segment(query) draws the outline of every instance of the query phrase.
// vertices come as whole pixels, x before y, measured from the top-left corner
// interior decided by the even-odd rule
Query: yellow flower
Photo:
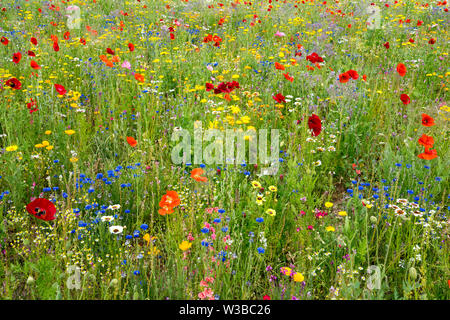
[[[43,144],[39,143],[40,144],[36,144],[35,147],[38,148],[42,148],[45,146]]]
[[[42,144],[44,147],[48,146],[51,144],[47,141],[43,141]]]
[[[330,202],[326,202],[325,205],[326,208],[331,208],[333,205],[334,204]]]
[[[75,157],[71,157],[70,160],[70,162],[74,163],[78,161],[79,159]]]
[[[303,282],[304,280],[304,276],[300,273],[295,273],[293,276],[293,280],[296,282]]]
[[[50,135],[52,132],[50,130],[46,130],[45,133],[46,135]]]
[[[257,181],[252,181],[251,183],[253,187],[253,188],[257,189],[262,187],[260,183]]]
[[[65,130],[65,132],[67,135],[71,135],[75,133],[75,131],[70,129],[71,130]]]
[[[6,151],[11,152],[11,151],[15,151],[19,148],[18,147],[17,145],[12,145],[7,147],[6,146]]]
[[[45,148],[48,150],[52,150],[54,147],[55,146],[49,145]]]
[[[339,214],[337,215],[342,216],[347,216],[347,212],[345,211],[341,211],[337,213]]]
[[[272,192],[276,192],[277,190],[278,189],[274,186],[269,186],[269,188],[268,189]]]
[[[179,246],[179,248],[183,251],[185,251],[189,249],[192,245],[193,244],[187,241],[183,241]]]
[[[331,231],[332,232],[336,231],[334,230],[336,229],[332,226],[328,226],[327,228],[326,226],[326,231],[329,232]]]
[[[276,215],[276,211],[272,209],[268,209],[267,208],[266,213],[273,217],[274,216]]]

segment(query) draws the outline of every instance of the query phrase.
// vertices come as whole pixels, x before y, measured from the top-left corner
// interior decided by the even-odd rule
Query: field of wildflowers
[[[450,299],[449,162],[449,18],[447,1],[401,0],[372,1],[322,0],[209,1],[205,0],[48,0],[0,1],[0,299],[173,299],[200,300]],[[273,133],[260,151],[272,153],[270,162],[250,161],[248,156],[238,160],[224,132],[243,133],[242,147],[262,140],[261,129]],[[179,148],[175,134],[182,134],[190,148]],[[208,132],[217,139],[205,138]]]

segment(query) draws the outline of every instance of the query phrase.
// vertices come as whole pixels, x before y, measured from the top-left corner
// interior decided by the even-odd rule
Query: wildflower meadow
[[[450,300],[449,139],[449,17],[447,1],[415,0],[261,0],[123,0],[0,0],[0,298],[7,300]]]

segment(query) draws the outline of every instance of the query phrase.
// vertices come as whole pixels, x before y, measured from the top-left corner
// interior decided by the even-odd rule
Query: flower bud
[[[409,275],[412,280],[415,280],[417,277],[417,272],[415,268],[414,267],[410,267],[409,271]]]
[[[377,222],[377,218],[374,216],[370,216],[370,220],[372,223],[376,223]]]

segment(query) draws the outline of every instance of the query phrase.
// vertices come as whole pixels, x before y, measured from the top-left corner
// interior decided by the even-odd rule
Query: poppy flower
[[[51,40],[55,43],[59,42],[58,41],[58,37],[57,36],[52,34],[51,36]]]
[[[431,148],[433,147],[434,141],[433,137],[424,134],[419,138],[418,143],[426,148]]]
[[[280,93],[276,94],[278,95],[273,96],[273,99],[279,103],[283,103],[282,102],[286,103],[285,97]]]
[[[59,51],[59,47],[58,42],[54,42],[53,45],[53,49],[56,53],[57,52]]]
[[[181,202],[176,191],[167,191],[165,195],[163,195],[160,202],[159,201],[159,206],[164,209],[166,207],[173,208],[179,205]]]
[[[363,78],[364,82],[365,81],[367,80],[367,76],[365,73],[362,78]]]
[[[55,219],[56,208],[54,204],[50,201],[48,199],[42,198],[37,198],[31,202],[26,206],[26,210],[35,217],[42,220],[46,221],[50,221]]]
[[[435,149],[431,150],[429,148],[425,148],[425,152],[418,155],[419,158],[426,160],[431,160],[437,157],[438,157],[437,152]]]
[[[164,207],[161,207],[158,211],[159,214],[163,216],[166,215],[170,214],[174,212],[173,209],[173,208],[166,206],[162,206]]]
[[[191,173],[191,177],[195,180],[201,182],[207,182],[207,177],[202,177],[204,170],[200,168],[194,168]]]
[[[42,68],[33,60],[30,62],[30,64],[32,68],[37,70]]]
[[[30,56],[35,57],[36,56],[34,52],[29,50],[27,53],[29,57]]]
[[[352,79],[357,80],[359,77],[359,73],[358,75],[357,71],[353,70],[349,70],[348,72],[347,70],[347,73]]]
[[[390,47],[390,46],[389,42],[386,42],[383,46],[387,49],[391,48]]]
[[[21,85],[22,85],[20,81],[16,78],[9,78],[5,83],[5,85],[11,87],[13,89],[17,90],[21,89]]]
[[[214,89],[214,85],[210,83],[206,83],[205,88],[206,86],[206,91],[210,91]]]
[[[415,42],[414,39],[410,38],[409,41],[410,43],[414,43]]]
[[[106,52],[109,54],[114,55],[115,53],[112,49],[108,48],[107,47]]]
[[[281,64],[277,62],[275,62],[275,67],[277,70],[281,70],[284,71],[285,69],[284,65]]]
[[[63,36],[65,40],[69,40],[70,36],[70,32],[68,31],[66,32],[65,32]]]
[[[318,136],[321,132],[322,127],[321,124],[321,120],[317,115],[313,114],[309,117],[308,122],[308,126],[311,131],[312,129],[312,136]]]
[[[407,70],[404,64],[400,63],[397,66],[397,71],[399,74],[399,75],[403,77],[404,76],[405,76]]]
[[[0,42],[4,45],[6,46],[7,44],[8,46],[9,40],[5,37],[4,36],[0,38]]]
[[[294,78],[291,76],[289,76],[289,73],[285,73],[287,74],[283,74],[286,80],[291,81],[289,82],[293,82]]]
[[[13,62],[17,64],[19,63],[22,57],[22,54],[19,52],[15,53],[13,55]]]
[[[307,56],[306,59],[312,63],[314,64],[317,63],[324,62],[323,58],[318,55],[317,53],[313,52],[313,53]]]
[[[132,137],[127,137],[127,139],[126,139],[128,144],[132,147],[136,147],[137,143],[137,141]]]
[[[410,97],[406,94],[401,94],[400,98],[404,105],[406,105],[410,103]]]
[[[350,76],[348,73],[349,72],[346,72],[339,75],[339,80],[341,83],[345,83],[349,81],[351,77]]]
[[[61,95],[65,95],[67,91],[66,91],[65,87],[59,84],[54,84],[56,91]]]
[[[271,297],[268,295],[264,295],[263,298],[263,300],[271,300]]]
[[[430,127],[435,125],[434,119],[430,116],[426,114],[422,114],[422,125],[427,126],[425,127]]]
[[[31,37],[30,42],[34,45],[36,46],[37,44],[37,39],[35,37]]]
[[[435,44],[436,40],[432,38],[427,42],[432,45]]]
[[[80,42],[82,45],[86,45],[86,40],[84,38],[80,38]]]
[[[144,81],[144,76],[142,74],[136,73],[134,76],[136,80],[140,82],[144,82],[145,80]]]
[[[128,43],[128,47],[130,52],[133,52],[135,48],[134,44],[130,43]]]

